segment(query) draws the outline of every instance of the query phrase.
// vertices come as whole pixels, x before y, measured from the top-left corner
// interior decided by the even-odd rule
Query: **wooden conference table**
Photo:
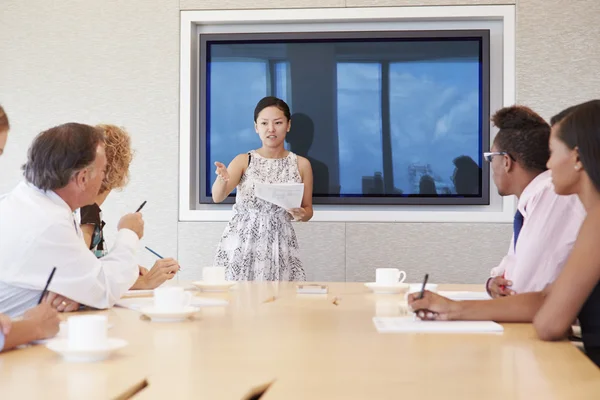
[[[134,394],[134,399],[243,399],[252,391],[273,382],[260,399],[462,399],[600,399],[600,371],[576,348],[567,342],[547,343],[537,340],[531,324],[505,324],[504,334],[378,334],[371,319],[376,315],[399,315],[403,314],[404,295],[373,295],[360,283],[328,283],[328,295],[297,295],[294,283],[241,283],[228,293],[196,293],[200,296],[228,299],[228,307],[203,308],[192,321],[177,323],[153,323],[135,311],[119,308],[99,312],[109,317],[109,336],[126,339],[130,344],[103,362],[88,364],[67,363],[41,344],[0,355],[0,398],[96,399],[127,398]],[[457,285],[440,285],[440,290],[482,290],[481,286]]]

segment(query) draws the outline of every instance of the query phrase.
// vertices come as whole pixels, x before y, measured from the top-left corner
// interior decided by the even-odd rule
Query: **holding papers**
[[[298,183],[274,184],[257,183],[255,185],[255,195],[257,197],[281,207],[287,210],[300,207],[301,205],[304,191],[304,183]]]

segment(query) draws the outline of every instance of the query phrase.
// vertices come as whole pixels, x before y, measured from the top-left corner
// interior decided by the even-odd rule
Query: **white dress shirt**
[[[555,193],[550,171],[546,171],[535,178],[525,189],[519,199],[517,207],[525,219],[514,249],[514,234],[511,240],[508,252],[499,265],[491,271],[491,276],[503,276],[513,282],[511,289],[518,293],[541,291],[558,277],[572,249],[582,223],[586,215],[585,209],[576,195],[560,196]]]
[[[64,200],[53,191],[43,191],[30,184],[22,182],[0,202],[0,312],[15,317],[21,315],[28,309],[36,305],[53,267],[58,267],[48,290],[64,296],[81,304],[100,309],[109,308],[133,285],[138,276],[136,253],[139,240],[137,235],[129,229],[120,229],[110,254],[98,260],[85,244],[82,233],[74,218],[73,212]]]

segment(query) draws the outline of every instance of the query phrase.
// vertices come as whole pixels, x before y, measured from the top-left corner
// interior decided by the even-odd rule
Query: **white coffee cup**
[[[376,268],[376,284],[381,285],[391,285],[404,282],[406,278],[406,273],[396,268]]]
[[[225,282],[225,267],[204,267],[202,273],[204,283],[205,282],[211,283],[220,282]]]
[[[161,287],[154,289],[154,307],[160,311],[179,311],[190,305],[192,298],[192,294],[189,292],[185,292],[183,287],[176,287]]]
[[[107,321],[107,317],[103,315],[83,315],[81,316],[77,316],[69,317],[67,321],[67,335],[69,348],[77,350],[86,350],[104,348],[107,342],[107,332],[108,326]]]

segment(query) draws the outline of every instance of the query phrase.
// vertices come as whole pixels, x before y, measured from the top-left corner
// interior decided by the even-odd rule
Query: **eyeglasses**
[[[484,152],[483,155],[484,159],[488,162],[492,162],[493,157],[499,155],[506,155],[510,157],[513,161],[517,161],[508,153],[506,152]]]

